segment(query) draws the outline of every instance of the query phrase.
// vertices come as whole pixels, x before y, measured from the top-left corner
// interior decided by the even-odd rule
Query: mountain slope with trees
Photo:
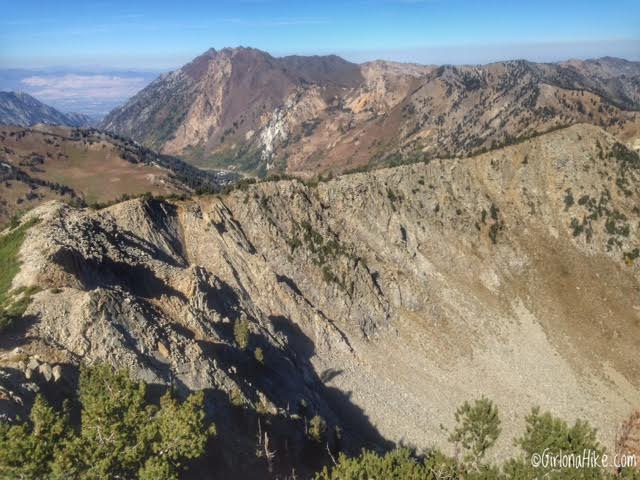
[[[134,197],[146,193],[160,195],[183,195],[199,190],[217,191],[236,180],[236,175],[222,172],[200,170],[174,157],[158,154],[130,140],[93,129],[78,129],[40,125],[33,128],[24,128],[11,126],[0,126],[0,181],[2,185],[0,192],[0,225],[5,225],[15,215],[22,213],[48,200],[55,199],[73,203],[78,206],[107,204],[119,199]]]
[[[544,64],[521,61],[508,61],[479,66],[425,66],[379,61],[357,65],[335,57],[275,57],[253,48],[211,49],[178,70],[163,75],[105,118],[101,127],[132,138],[154,149],[180,156],[199,166],[233,168],[266,176],[267,172],[287,172],[307,176],[377,165],[391,165],[436,158],[464,157],[572,124],[589,123],[601,127],[631,145],[640,145],[640,63],[611,58]]]
[[[43,103],[31,96],[23,92],[0,92],[0,125],[12,125],[26,127],[42,124],[57,125],[75,127],[89,127],[94,125],[94,120],[85,115],[74,113],[65,114]]]

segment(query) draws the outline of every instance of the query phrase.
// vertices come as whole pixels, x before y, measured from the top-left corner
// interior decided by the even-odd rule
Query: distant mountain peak
[[[90,118],[84,115],[76,114],[65,114],[41,102],[27,93],[19,91],[11,92],[0,92],[0,124],[7,125],[13,125],[25,127],[35,125],[40,123],[54,125],[62,125],[76,127],[90,126],[93,122]]]
[[[640,109],[640,63],[611,60],[537,63],[519,59],[482,65],[446,65],[438,67],[380,61],[357,65],[334,55],[276,57],[255,48],[239,47],[208,50],[182,68],[153,82],[125,105],[111,112],[102,123],[106,129],[134,138],[148,146],[172,154],[181,155],[198,165],[239,169],[264,174],[269,170],[314,174],[328,170],[340,171],[373,163],[381,164],[451,156],[464,156],[559,127],[581,122],[604,126],[614,133],[630,139],[640,131],[640,122],[631,112]]]

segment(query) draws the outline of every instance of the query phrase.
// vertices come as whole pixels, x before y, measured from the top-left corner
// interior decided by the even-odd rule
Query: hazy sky
[[[640,60],[640,4],[638,0],[583,1],[543,0],[531,1],[413,0],[293,1],[261,0],[196,1],[38,0],[0,1],[0,68],[15,67],[42,68],[57,65],[144,69],[164,69],[178,66],[210,47],[218,48],[241,45],[257,47],[277,55],[288,54],[336,53],[355,61],[383,58],[424,63],[480,63],[509,58],[528,58],[534,60],[554,60],[572,57],[580,58],[612,55]]]

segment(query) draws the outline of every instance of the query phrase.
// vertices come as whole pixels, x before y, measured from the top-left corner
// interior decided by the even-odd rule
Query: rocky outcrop
[[[16,347],[11,350],[7,349],[0,354],[0,421],[11,422],[27,418],[36,394],[45,392],[50,397],[59,398],[64,395],[69,395],[72,390],[68,381],[72,377],[71,372],[72,368],[66,367],[63,373],[63,365],[55,363],[57,353],[49,351],[38,354],[30,354],[20,347]],[[46,355],[48,360],[44,360],[42,355]],[[62,378],[65,373],[67,378]]]
[[[22,266],[13,286],[41,286],[26,314],[33,320],[12,337],[28,355],[56,352],[56,363],[78,364],[105,361],[128,368],[151,384],[174,385],[180,390],[204,389],[210,393],[209,409],[220,425],[232,418],[221,398],[232,399],[296,425],[300,404],[343,428],[345,448],[399,441],[422,447],[448,444],[440,425],[451,425],[454,408],[464,400],[486,395],[498,402],[506,432],[496,454],[502,456],[513,448],[510,439],[520,431],[522,418],[535,404],[568,419],[585,418],[598,427],[604,445],[613,445],[616,427],[640,403],[640,372],[635,359],[640,322],[639,229],[640,167],[639,157],[597,127],[579,125],[462,161],[442,160],[344,176],[314,186],[291,180],[256,184],[223,196],[203,196],[184,201],[130,200],[100,211],[75,209],[60,203],[48,203],[29,214],[42,220],[30,229],[21,251]],[[245,344],[233,330],[244,324],[249,336]],[[264,351],[264,362],[256,360],[255,348]]]

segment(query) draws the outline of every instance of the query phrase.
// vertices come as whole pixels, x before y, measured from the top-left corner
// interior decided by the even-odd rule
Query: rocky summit
[[[305,176],[347,171],[372,165],[393,165],[436,158],[465,157],[559,128],[579,123],[595,124],[632,145],[640,146],[640,63],[611,58],[543,64],[519,60],[476,66],[426,66],[383,61],[354,64],[335,56],[298,56],[274,57],[258,49],[240,48],[211,49],[179,69],[163,75],[105,118],[101,128],[129,137],[165,153],[182,156],[195,165],[211,168],[231,168],[254,174],[285,172]]]
[[[618,426],[640,402],[640,371],[635,358],[640,330],[640,158],[601,127],[578,124],[462,160],[442,159],[346,175],[321,183],[284,180],[245,185],[223,195],[203,195],[184,200],[134,199],[99,210],[75,208],[54,200],[28,213],[21,221],[30,224],[19,252],[21,263],[11,285],[12,292],[31,291],[31,302],[16,328],[1,337],[0,405],[4,416],[17,415],[39,387],[73,385],[75,365],[102,361],[127,368],[151,385],[172,385],[179,391],[205,390],[207,412],[219,427],[217,469],[244,479],[256,472],[255,437],[268,427],[277,465],[296,465],[307,426],[300,409],[315,411],[332,427],[340,426],[344,451],[401,444],[450,448],[441,425],[452,426],[452,405],[487,394],[501,409],[504,434],[492,455],[502,459],[513,450],[512,437],[523,428],[523,418],[535,404],[569,420],[589,418],[604,445],[612,450]],[[326,112],[327,105],[313,93],[320,78],[338,90],[354,87],[373,65],[357,69],[336,59],[317,59],[309,79],[298,72],[307,62],[291,58],[286,65],[255,52],[212,52],[187,68],[162,78],[110,119],[114,122],[132,108],[152,122],[158,112],[140,100],[170,84],[188,86],[183,94],[190,95],[192,82],[235,73],[210,66],[209,58],[256,55],[280,73],[263,81],[298,81],[308,86],[297,100]],[[214,123],[203,130],[188,128],[195,110],[188,109],[176,136],[162,144],[168,150],[186,147],[193,132],[217,132],[246,110],[219,96],[220,104],[201,102]],[[507,64],[474,71],[482,79],[508,83],[512,69],[533,69],[529,64]],[[456,70],[430,71],[418,67],[408,75],[425,76],[443,86]],[[235,406],[246,405],[270,418],[269,425],[238,416]],[[372,115],[389,97],[378,98],[372,89],[370,101],[360,105]],[[428,96],[411,80],[405,86],[430,109]],[[576,94],[585,107],[603,100],[587,92]],[[560,102],[551,87],[542,87],[535,102],[545,98]],[[249,138],[247,119],[228,139]],[[394,66],[382,65],[380,71],[393,76]],[[398,113],[414,104],[399,100]],[[263,115],[259,102],[252,114]],[[481,88],[473,95],[487,99]],[[132,133],[144,133],[129,123]]]

